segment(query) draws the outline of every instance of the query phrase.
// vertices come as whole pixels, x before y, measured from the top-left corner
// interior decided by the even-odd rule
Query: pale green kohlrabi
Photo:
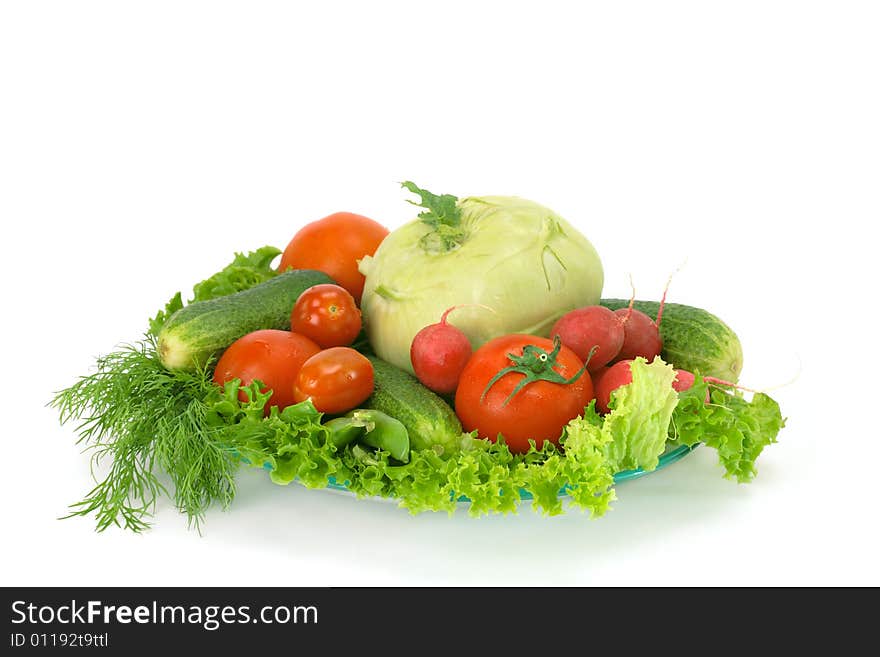
[[[422,197],[419,206],[426,208],[417,219],[388,234],[373,257],[364,257],[359,266],[366,279],[362,302],[362,311],[369,340],[378,356],[411,373],[410,347],[415,334],[425,326],[438,322],[443,312],[453,306],[471,304],[454,311],[449,321],[464,332],[475,349],[494,337],[516,333],[546,336],[556,321],[569,310],[598,303],[603,285],[603,269],[595,248],[578,230],[554,212],[534,202],[514,197],[471,197],[460,200],[450,195],[434,195],[408,182],[402,185]]]

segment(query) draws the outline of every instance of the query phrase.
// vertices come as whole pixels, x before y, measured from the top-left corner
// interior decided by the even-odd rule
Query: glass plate
[[[647,471],[640,469],[623,471],[614,475],[615,484],[649,475],[662,469],[680,460],[692,452],[699,444],[690,447],[683,445],[669,447],[660,457],[657,467],[653,470]],[[355,495],[352,491],[342,483],[338,482],[331,476],[326,489]],[[532,500],[533,496],[527,490],[520,490],[521,500]],[[567,492],[564,488],[560,492],[559,497],[568,497]],[[465,504],[470,501],[465,497],[461,497],[458,501]],[[365,499],[385,499],[383,498],[369,498]]]

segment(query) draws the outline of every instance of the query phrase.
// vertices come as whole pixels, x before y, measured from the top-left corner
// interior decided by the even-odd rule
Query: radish
[[[675,377],[672,384],[673,389],[679,392],[683,392],[691,388],[695,382],[695,375],[687,370],[675,369]],[[707,405],[710,401],[710,392],[708,388],[706,389],[704,401]],[[705,377],[704,380],[709,384],[711,377]]]
[[[593,384],[594,399],[602,378],[609,370],[611,366],[603,366],[594,371],[589,373]],[[599,411],[598,400],[597,400],[595,408],[596,408],[597,412]]]
[[[610,410],[609,406],[611,393],[618,388],[632,382],[632,375],[630,367],[632,360],[620,361],[611,366],[598,380],[594,385],[594,390],[596,398],[596,407],[599,412],[606,415]]]
[[[606,365],[597,369],[593,372],[590,373],[593,384],[595,389],[602,377],[611,367]]]
[[[625,334],[624,325],[613,311],[601,306],[588,306],[571,311],[562,316],[553,327],[550,333],[551,338],[559,336],[563,344],[575,352],[580,359],[586,363],[588,371],[592,373],[605,366],[617,356],[624,342]]]
[[[449,314],[459,308],[479,304],[464,304],[451,307],[444,312],[439,322],[422,328],[415,336],[411,344],[410,357],[414,372],[418,380],[429,389],[439,394],[451,394],[456,390],[460,376],[472,353],[472,347],[466,335],[459,329],[447,323]]]
[[[632,375],[630,367],[632,360],[624,360],[616,363],[594,380],[594,390],[596,398],[596,408],[601,414],[606,414],[610,411],[609,407],[611,393],[618,388],[632,382]],[[672,387],[678,392],[686,391],[694,385],[695,377],[690,371],[676,369]],[[706,390],[706,403],[709,403],[709,391]]]
[[[682,392],[691,388],[695,381],[695,377],[693,373],[685,370],[675,369],[675,377],[671,386],[678,392]]]
[[[617,358],[619,360],[632,360],[640,355],[650,362],[661,353],[663,344],[659,329],[667,293],[672,277],[670,276],[662,295],[656,320],[652,320],[649,316],[633,307],[635,296],[635,287],[628,307],[613,311],[623,324],[624,328],[624,340]]]
[[[659,355],[662,348],[662,340],[660,336],[658,325],[647,315],[633,308],[621,309],[613,312],[621,320],[624,331],[624,340],[618,355],[619,360],[632,360],[640,355],[650,362],[655,356]]]

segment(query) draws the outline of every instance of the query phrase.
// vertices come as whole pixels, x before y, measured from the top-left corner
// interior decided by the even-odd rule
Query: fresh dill
[[[181,512],[187,514],[190,524],[198,527],[207,508],[215,501],[226,507],[235,493],[234,477],[239,461],[217,438],[221,430],[207,400],[220,393],[212,381],[211,364],[195,372],[169,371],[162,365],[156,351],[155,337],[168,317],[184,305],[179,291],[149,323],[150,330],[142,341],[124,346],[98,359],[94,373],[81,377],[77,382],[56,394],[50,405],[59,411],[61,423],[77,422],[78,442],[91,452],[93,476],[98,482],[83,500],[71,506],[71,516],[95,515],[99,532],[114,524],[139,532],[147,528],[159,495],[169,494]],[[281,250],[267,245],[249,253],[236,253],[233,261],[222,270],[194,286],[192,302],[203,301],[247,289],[278,274],[270,265]],[[169,493],[156,473],[165,471],[175,489]],[[109,470],[103,479],[97,480],[96,471],[109,464]]]
[[[158,496],[168,492],[156,474],[160,469],[169,475],[174,488],[170,494],[179,510],[187,515],[190,523],[198,526],[207,508],[215,501],[227,506],[234,496],[234,476],[238,462],[217,439],[218,426],[208,421],[206,397],[216,389],[206,368],[193,373],[167,371],[161,363],[150,338],[98,358],[96,371],[56,394],[50,405],[59,411],[61,422],[77,421],[78,442],[91,452],[93,474],[105,461],[110,463],[110,470],[83,499],[71,507],[71,516],[95,514],[99,532],[114,524],[138,532],[148,527],[147,517],[153,513]]]

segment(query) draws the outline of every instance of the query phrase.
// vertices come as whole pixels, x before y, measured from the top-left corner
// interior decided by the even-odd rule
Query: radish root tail
[[[493,314],[497,314],[497,311],[490,307],[482,304],[470,303],[472,304],[461,304],[453,306],[447,309],[442,315],[440,320],[440,324],[447,325],[447,319],[449,314],[456,310],[463,308],[470,307],[478,307],[486,310],[493,313]]]
[[[686,260],[680,264],[669,276],[665,285],[659,306],[657,316],[655,322],[656,327],[659,329],[666,300],[667,294],[673,278],[685,265],[687,261]]]
[[[631,272],[628,276],[631,289],[631,295],[627,309],[627,313],[620,322],[625,325],[631,317],[634,309],[634,304],[636,295],[636,291],[632,274]]]

